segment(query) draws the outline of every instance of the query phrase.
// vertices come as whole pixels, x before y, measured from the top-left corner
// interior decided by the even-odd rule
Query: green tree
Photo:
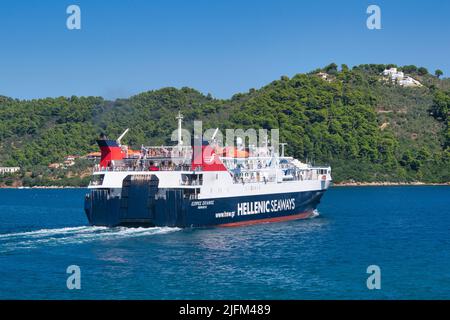
[[[333,63],[332,63],[328,65],[324,68],[324,70],[325,72],[331,75],[334,75],[338,73],[338,68],[337,64]]]
[[[424,67],[420,67],[417,71],[417,72],[420,76],[424,76],[424,75],[428,74],[428,70]]]
[[[431,110],[434,117],[446,121],[449,113],[450,111],[450,93],[446,93],[442,91],[437,91],[434,96],[433,103]]]
[[[401,69],[404,73],[408,73],[410,74],[418,72],[418,68],[414,65],[409,65],[401,67]]]

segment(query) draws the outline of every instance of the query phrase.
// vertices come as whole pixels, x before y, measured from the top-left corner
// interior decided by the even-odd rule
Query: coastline
[[[414,182],[345,182],[333,183],[332,187],[364,187],[387,186],[385,187],[392,186],[450,186],[450,182],[442,183],[433,183],[419,182]],[[26,187],[18,186],[20,187],[8,186],[0,186],[0,189],[60,189],[86,189],[88,186],[38,186]]]
[[[333,187],[360,187],[381,186],[450,186],[450,182],[442,183],[433,183],[419,182],[415,181],[417,182],[345,182],[335,183],[334,182]]]
[[[86,189],[87,187],[88,186],[82,187],[84,186],[39,186],[25,187],[21,186],[17,187],[7,186],[0,186],[0,189],[22,189],[26,190],[33,189]]]

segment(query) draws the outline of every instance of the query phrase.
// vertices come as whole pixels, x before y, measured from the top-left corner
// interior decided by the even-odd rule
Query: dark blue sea
[[[450,299],[450,187],[416,187],[352,187],[332,188],[324,196],[316,217],[308,220],[257,225],[248,227],[193,229],[162,228],[112,229],[88,226],[83,210],[84,189],[44,190],[22,190],[6,189],[0,190],[0,299],[303,299]],[[81,289],[69,290],[65,283],[69,275],[65,271],[69,265],[79,265]],[[380,289],[369,290],[366,283],[368,277],[367,268],[370,264],[380,267]]]

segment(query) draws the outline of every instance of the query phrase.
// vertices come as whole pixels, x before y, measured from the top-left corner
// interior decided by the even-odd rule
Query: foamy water
[[[142,228],[135,228],[117,227],[113,228],[89,226],[79,226],[77,227],[70,227],[49,229],[48,228],[24,232],[8,233],[0,234],[0,252],[7,252],[24,249],[30,249],[37,248],[41,246],[53,246],[71,244],[77,244],[94,241],[104,241],[128,238],[149,236],[174,232],[182,229],[179,228],[164,227]],[[314,210],[310,218],[318,217],[320,214],[318,210]]]
[[[26,232],[10,233],[0,234],[0,252],[5,252],[23,249],[31,249],[46,245],[50,246],[70,244],[77,244],[94,241],[103,241],[121,239],[126,238],[150,236],[160,234],[164,234],[180,230],[179,228],[162,227],[144,228],[133,228],[117,227],[113,228],[86,226],[72,227],[49,229],[42,229]]]
[[[320,212],[316,209],[314,209],[312,214],[310,218],[315,218],[319,216],[320,216]]]

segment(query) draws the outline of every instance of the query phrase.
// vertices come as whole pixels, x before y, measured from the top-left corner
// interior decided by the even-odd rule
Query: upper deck
[[[280,157],[275,155],[269,156],[265,151],[261,157],[259,154],[247,153],[242,157],[218,156],[219,160],[223,163],[229,176],[231,177],[234,184],[262,183],[277,183],[291,181],[303,181],[308,180],[331,179],[331,168],[326,166],[313,166],[309,164],[303,163],[291,157]],[[114,161],[107,167],[103,167],[97,164],[94,168],[94,174],[99,174],[107,172],[118,172],[139,174],[157,172],[161,175],[165,172],[178,172],[180,176],[180,186],[184,186],[199,185],[196,179],[190,180],[186,180],[186,174],[202,174],[202,168],[197,166],[194,168],[192,164],[193,151],[191,147],[169,146],[164,146],[156,147],[142,147],[139,155],[135,152],[121,160]],[[227,153],[221,152],[222,156]]]
[[[125,145],[121,145],[120,140],[128,132],[128,128],[117,140],[109,140],[104,137],[97,141],[102,155],[99,163],[94,168],[94,175],[125,177],[129,175],[157,175],[160,180],[170,181],[170,185],[175,187],[179,186],[186,187],[199,185],[203,178],[207,178],[205,183],[227,183],[231,185],[242,184],[254,184],[261,183],[266,184],[301,181],[331,180],[331,168],[327,166],[316,167],[299,161],[291,157],[284,156],[284,143],[281,143],[282,149],[280,156],[276,144],[269,146],[267,140],[261,146],[251,145],[245,147],[241,140],[236,139],[236,146],[227,146],[221,147],[215,138],[218,128],[211,139],[211,143],[202,138],[200,145],[189,146],[184,143],[181,137],[181,114],[178,114],[178,145],[172,146],[142,146],[139,151],[133,151]],[[91,186],[98,186],[95,181]],[[120,185],[117,180],[114,185]]]

